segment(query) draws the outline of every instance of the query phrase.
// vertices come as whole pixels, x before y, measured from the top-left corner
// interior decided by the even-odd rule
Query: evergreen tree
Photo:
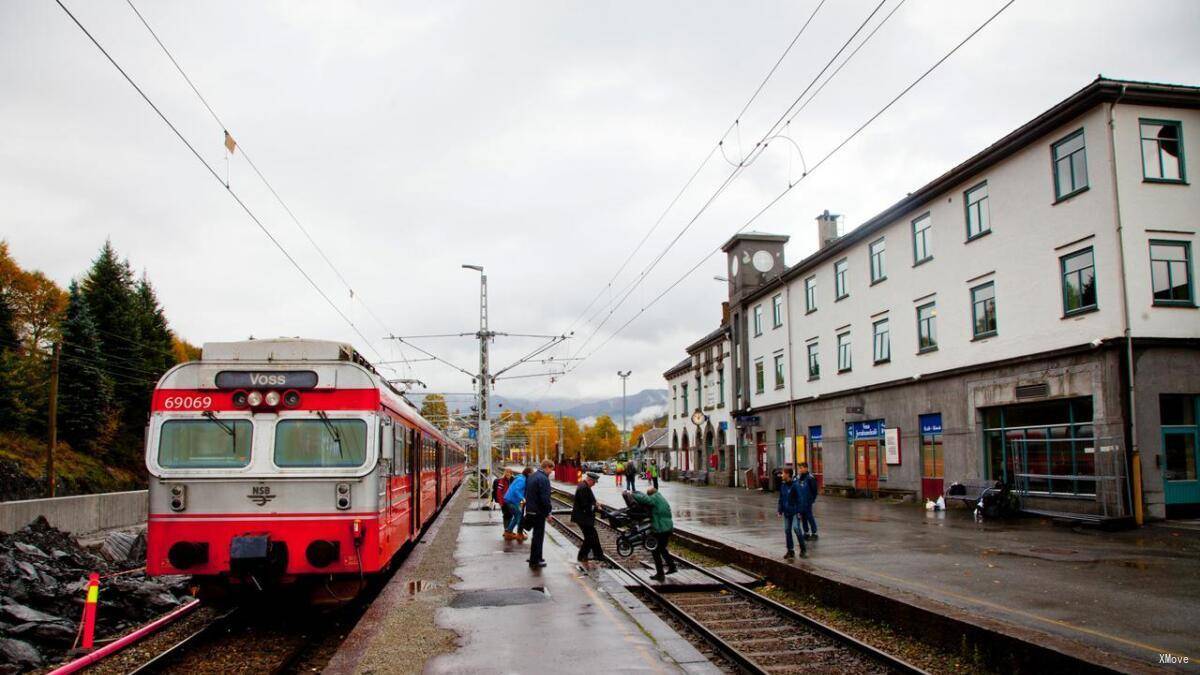
[[[101,452],[108,450],[115,428],[113,412],[113,381],[102,367],[101,342],[89,308],[82,296],[78,284],[72,281],[66,314],[61,326],[62,341],[60,367],[58,419],[62,437],[72,448],[80,451]]]
[[[138,465],[141,453],[142,431],[146,421],[144,413],[150,374],[141,372],[140,334],[133,272],[128,263],[119,259],[110,241],[106,241],[80,286],[81,296],[95,325],[100,348],[98,365],[113,378],[113,410],[119,422],[112,459],[119,465],[133,467]]]
[[[144,275],[135,286],[135,311],[138,327],[139,341],[138,345],[140,368],[147,379],[144,383],[141,396],[127,403],[128,417],[138,420],[143,420],[148,416],[151,396],[155,381],[177,362],[174,353],[174,337],[168,326],[167,320],[152,286]]]
[[[19,344],[16,330],[14,314],[9,304],[6,293],[0,291],[0,431],[15,431],[20,424],[20,403],[17,397],[20,384],[17,371],[17,348]]]

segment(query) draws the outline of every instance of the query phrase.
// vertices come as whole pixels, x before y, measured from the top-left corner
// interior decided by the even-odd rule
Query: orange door
[[[768,471],[767,466],[767,455],[766,432],[756,432],[756,439],[757,473],[760,487],[765,487],[769,485]]]
[[[855,453],[855,485],[856,489],[869,492],[875,492],[878,488],[878,476],[877,471],[879,452],[879,444],[877,440],[856,441],[854,445]]]

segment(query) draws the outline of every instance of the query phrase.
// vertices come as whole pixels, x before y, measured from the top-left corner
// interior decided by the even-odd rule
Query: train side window
[[[393,423],[393,445],[395,461],[395,465],[394,473],[408,473],[408,465],[406,460],[405,443],[406,428],[402,424]]]

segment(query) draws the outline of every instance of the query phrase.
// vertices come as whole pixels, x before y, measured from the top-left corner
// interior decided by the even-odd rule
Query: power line
[[[772,125],[747,155],[744,156],[716,190],[667,245],[629,285],[619,300],[609,311],[575,353],[577,357],[620,307],[632,294],[647,276],[666,256],[673,247],[736,178],[759,156],[765,152],[770,140],[779,126],[805,95],[845,50],[888,0],[881,0],[816,75]]]
[[[739,126],[741,118],[763,90],[770,79],[799,40],[824,4],[826,0],[820,0],[799,30],[751,95],[717,142],[692,173],[683,186],[672,199],[653,225],[618,268],[611,278],[600,290],[566,331],[570,333],[606,290],[611,288],[613,283],[659,226],[721,146],[724,140],[732,130]],[[599,310],[603,310],[612,300]]]
[[[856,137],[866,128],[992,22],[1013,4],[1017,0],[1010,0],[1006,3],[945,54],[825,155],[798,181],[791,183],[735,231],[735,234],[742,232],[778,202],[804,179],[815,171]],[[582,362],[596,353],[648,309],[654,305],[689,276],[713,255],[720,251],[719,245],[715,250],[708,252],[694,265],[614,331],[600,344],[573,365],[568,372],[575,370]]]
[[[63,3],[62,0],[54,0],[58,5],[116,69],[208,171],[227,191],[234,200],[322,298],[382,360],[383,356],[373,344],[313,279],[282,245],[230,186],[222,180],[217,172],[144,91]]]

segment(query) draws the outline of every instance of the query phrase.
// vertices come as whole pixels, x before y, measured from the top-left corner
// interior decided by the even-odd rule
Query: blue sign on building
[[[883,420],[871,420],[851,423],[847,424],[847,434],[850,439],[877,438],[882,438],[884,427]]]
[[[941,434],[943,431],[941,413],[932,413],[934,414],[919,415],[920,431],[921,435],[932,434]]]
[[[720,421],[718,425],[718,429],[722,431],[724,431],[728,430],[728,421]]]
[[[473,428],[469,428],[471,429],[468,429],[468,437],[471,439],[476,439],[477,435],[477,430]]]
[[[809,431],[810,443],[817,443],[822,441],[822,426],[810,426]]]

